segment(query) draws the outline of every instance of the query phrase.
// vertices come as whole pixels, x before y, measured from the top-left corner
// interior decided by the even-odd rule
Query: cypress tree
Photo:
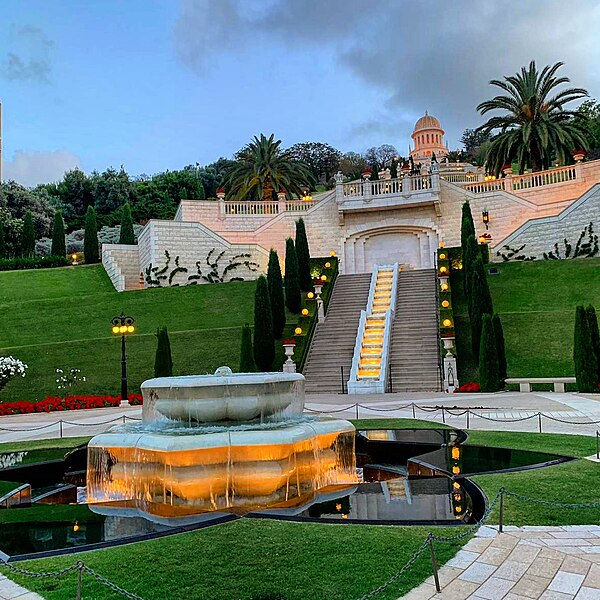
[[[50,254],[53,256],[59,256],[66,257],[66,243],[65,236],[64,221],[60,209],[55,211],[53,226],[51,250]]]
[[[256,367],[253,354],[252,335],[251,328],[247,322],[242,329],[241,342],[240,357],[239,372],[244,373],[256,372]]]
[[[285,303],[288,309],[291,313],[296,314],[300,313],[301,307],[301,293],[299,281],[299,272],[298,261],[293,238],[287,238],[286,243],[285,270],[284,282],[285,280]]]
[[[307,292],[312,290],[312,282],[310,264],[310,254],[304,220],[301,218],[296,221],[296,229],[295,246],[298,262],[299,282],[301,290]]]
[[[470,316],[472,343],[473,352],[476,357],[479,352],[482,328],[483,314],[493,314],[493,308],[491,296],[481,256],[477,256],[473,268],[471,283],[470,312]]]
[[[285,305],[282,276],[278,256],[276,250],[270,249],[269,260],[267,274],[267,280],[273,320],[273,331],[275,339],[281,339],[286,322]]]
[[[378,171],[378,166],[377,164],[373,164],[371,167],[371,174],[370,179],[371,181],[375,181],[379,180]]]
[[[122,211],[119,244],[124,244],[131,245],[135,244],[135,236],[133,227],[133,223],[130,204],[127,202],[123,207]]]
[[[394,179],[398,178],[398,161],[395,157],[394,159],[393,157],[390,169],[390,176],[393,180]]]
[[[507,379],[507,365],[505,343],[502,324],[498,314],[493,314],[493,324],[496,343],[496,347],[498,359],[499,377],[501,384]]]
[[[89,205],[87,209],[85,220],[84,241],[84,252],[85,262],[88,264],[98,263],[100,259],[99,254],[99,247],[97,227],[96,214],[93,206]]]
[[[471,235],[475,237],[475,232],[474,223],[470,206],[469,201],[464,201],[462,208],[461,231],[461,246],[464,251],[466,244],[467,238]]]
[[[578,391],[586,393],[597,391],[597,361],[592,342],[592,337],[590,333],[589,320],[584,306],[577,306],[576,311],[574,338],[574,358],[575,374],[577,383]]]
[[[204,187],[202,183],[199,183],[199,185],[197,191],[197,199],[202,200],[206,199],[205,198],[205,191]]]
[[[474,236],[470,234],[465,242],[465,246],[462,251],[463,257],[462,261],[463,267],[463,288],[465,296],[469,303],[471,300],[471,284],[475,261],[479,253],[479,248]]]
[[[23,228],[21,238],[21,255],[25,258],[30,258],[34,256],[35,250],[35,234],[32,214],[30,210],[27,210],[23,220]]]
[[[483,392],[493,392],[500,390],[500,383],[498,354],[496,344],[496,337],[494,329],[493,320],[491,314],[483,314],[482,327],[479,356],[479,383]]]
[[[270,303],[267,280],[262,274],[258,279],[255,293],[254,314],[254,333],[253,346],[254,358],[257,368],[261,371],[270,371],[275,355],[272,313]]]
[[[597,370],[596,381],[600,384],[600,335],[597,317],[595,309],[591,304],[586,309],[588,319],[588,323],[592,345],[596,359],[597,365]]]
[[[2,259],[6,258],[6,246],[5,237],[4,222],[0,220],[0,259]]]
[[[169,377],[173,375],[173,364],[170,343],[167,328],[164,326],[160,328],[156,331],[157,344],[154,368],[154,377]]]

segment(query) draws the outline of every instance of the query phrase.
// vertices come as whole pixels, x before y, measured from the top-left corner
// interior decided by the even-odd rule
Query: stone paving
[[[42,596],[28,590],[17,584],[3,575],[0,575],[0,600],[44,600]]]
[[[600,600],[600,525],[584,526],[543,526],[506,527],[500,535],[495,527],[485,526],[453,558],[440,568],[439,575],[442,591],[438,594],[432,577],[404,596],[403,600]]]

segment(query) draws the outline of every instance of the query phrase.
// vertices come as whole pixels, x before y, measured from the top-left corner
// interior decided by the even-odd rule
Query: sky
[[[122,166],[132,175],[149,174],[229,157],[258,133],[275,133],[285,147],[304,141],[328,142],[342,151],[363,151],[372,145],[391,144],[406,155],[414,122],[427,110],[441,120],[451,150],[458,147],[461,133],[484,122],[476,110],[477,104],[495,94],[488,81],[512,74],[533,59],[540,65],[563,61],[562,74],[600,100],[600,1],[529,0],[411,1],[395,0],[88,0],[79,3],[62,0],[4,0],[0,28],[0,97],[3,109],[3,177],[27,185],[59,180],[65,171],[77,166],[87,172]]]

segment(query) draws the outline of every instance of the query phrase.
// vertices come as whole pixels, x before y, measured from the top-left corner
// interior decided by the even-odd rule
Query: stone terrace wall
[[[138,246],[136,245],[112,244],[102,244],[102,263],[117,292],[132,289],[139,289],[139,276],[140,272]]]
[[[574,250],[577,242],[584,228],[592,222],[595,234],[600,233],[600,184],[597,184],[590,190],[558,215],[529,220],[504,240],[502,246],[507,245],[511,248],[516,249],[525,246],[519,255],[534,256],[538,259],[542,259],[544,254],[554,250],[554,244],[558,243],[561,256],[565,254],[564,241],[565,237]],[[492,257],[499,261],[502,257]]]

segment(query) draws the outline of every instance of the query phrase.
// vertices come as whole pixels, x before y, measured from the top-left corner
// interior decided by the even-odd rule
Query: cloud
[[[40,151],[24,151],[20,150],[15,152],[13,159],[9,161],[5,161],[3,165],[3,180],[13,180],[27,187],[60,180],[65,172],[80,166],[80,158],[65,150],[60,150],[48,152]]]
[[[47,37],[41,28],[30,25],[11,27],[9,47],[4,59],[0,65],[0,75],[10,81],[22,81],[49,82],[52,70],[51,53],[55,43]]]

